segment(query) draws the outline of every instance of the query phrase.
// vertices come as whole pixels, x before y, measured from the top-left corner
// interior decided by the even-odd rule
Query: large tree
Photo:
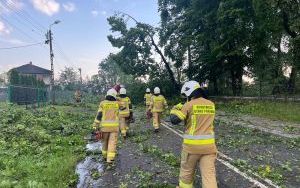
[[[73,90],[77,88],[75,87],[78,87],[80,82],[80,78],[78,72],[72,67],[65,67],[60,73],[59,75],[59,79],[57,81],[58,84],[66,89]]]
[[[171,63],[166,59],[163,52],[156,42],[155,40],[156,28],[144,23],[139,22],[134,18],[127,14],[121,13],[108,18],[108,21],[111,27],[111,31],[118,34],[117,36],[109,35],[108,38],[112,45],[120,49],[120,52],[114,56],[115,61],[118,63],[125,73],[130,74],[136,76],[153,76],[158,71],[157,68],[164,68],[167,72],[170,79],[176,89],[179,90],[179,84],[175,77],[174,70]],[[127,20],[129,19],[133,20],[136,25],[132,27],[127,27]],[[154,59],[156,54],[159,56],[164,67],[159,67],[159,63]]]

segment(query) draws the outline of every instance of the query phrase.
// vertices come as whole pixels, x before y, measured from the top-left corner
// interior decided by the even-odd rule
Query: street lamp
[[[51,31],[51,26],[57,24],[58,24],[62,21],[58,20],[55,20],[57,21],[54,21],[54,23],[50,24],[49,28],[50,28]]]
[[[52,40],[53,40],[51,28],[53,25],[58,24],[62,21],[58,20],[55,20],[57,21],[53,21],[55,22],[49,25],[49,31],[47,33],[46,38],[47,36],[46,44],[49,44],[50,48],[50,55],[51,71],[51,76],[50,91],[52,104],[56,103],[55,102],[55,93],[53,88],[54,86],[54,70],[53,59],[54,57],[52,45]]]

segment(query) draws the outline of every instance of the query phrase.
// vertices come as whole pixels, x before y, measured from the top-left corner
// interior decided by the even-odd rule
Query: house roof
[[[15,70],[20,73],[23,74],[42,74],[51,75],[51,71],[34,65],[30,62],[30,63],[23,65],[19,67],[14,68],[14,70]]]

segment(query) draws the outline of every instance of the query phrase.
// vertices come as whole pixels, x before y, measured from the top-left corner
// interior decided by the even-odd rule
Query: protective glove
[[[98,130],[99,128],[99,123],[98,122],[94,122],[92,126],[94,131]]]

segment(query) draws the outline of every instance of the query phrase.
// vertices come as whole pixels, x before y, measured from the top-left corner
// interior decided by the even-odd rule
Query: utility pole
[[[47,33],[46,36],[46,44],[49,44],[50,48],[50,55],[51,71],[51,76],[50,87],[50,91],[51,103],[54,104],[55,102],[54,80],[54,67],[53,62],[54,56],[52,42],[53,39],[52,34],[51,28],[50,28]]]
[[[52,35],[51,26],[57,24],[61,22],[58,20],[57,19],[54,23],[49,26],[49,30],[48,30],[46,35],[46,39],[45,43],[48,44],[49,44],[50,48],[50,55],[51,71],[51,76],[50,87],[50,91],[51,103],[54,104],[55,102],[55,97],[54,80],[54,63],[53,65],[54,56],[52,42],[53,38]]]

